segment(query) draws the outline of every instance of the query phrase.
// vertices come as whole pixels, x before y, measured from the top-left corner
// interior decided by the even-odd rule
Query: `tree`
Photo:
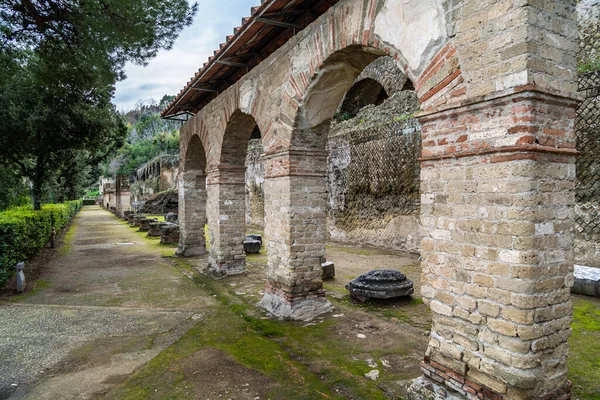
[[[108,147],[114,148],[124,141],[126,129],[110,100],[114,89],[107,85],[89,86],[90,74],[73,75],[67,79],[61,79],[61,72],[54,63],[31,52],[23,52],[18,59],[0,58],[0,65],[12,73],[0,79],[0,124],[0,156],[3,161],[18,166],[22,174],[31,181],[34,208],[39,209],[41,205],[42,189],[44,183],[50,175],[49,165],[59,165],[68,150],[95,150]],[[9,64],[17,62],[21,65],[15,67]],[[53,80],[51,76],[60,77]]]
[[[73,0],[3,0],[0,4],[0,137],[0,163],[18,166],[22,174],[31,181],[34,207],[38,210],[41,205],[42,187],[51,174],[59,169],[71,152],[89,155],[88,160],[92,166],[123,143],[126,136],[126,127],[110,101],[114,94],[114,85],[117,80],[125,78],[123,70],[126,60],[143,65],[161,49],[171,47],[180,30],[191,22],[198,5],[189,6],[185,0],[104,0],[85,2]]]

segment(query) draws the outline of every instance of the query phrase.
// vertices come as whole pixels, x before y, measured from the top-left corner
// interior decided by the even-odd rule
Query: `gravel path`
[[[0,303],[0,399],[43,399],[94,398],[100,396],[125,379],[161,351],[176,340],[207,313],[213,300],[202,296],[192,282],[173,267],[170,262],[162,257],[165,250],[142,236],[99,207],[85,207],[75,221],[60,256],[50,263],[41,278],[44,288]]]

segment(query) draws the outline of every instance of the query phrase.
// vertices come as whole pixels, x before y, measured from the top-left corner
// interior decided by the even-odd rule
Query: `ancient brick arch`
[[[257,127],[257,123],[252,115],[244,113],[238,109],[230,114],[223,131],[222,145],[219,152],[219,163],[211,166],[208,177],[208,220],[211,245],[208,272],[219,276],[240,274],[245,271],[245,254],[243,248],[243,243],[245,235],[245,162],[248,145],[251,136]]]
[[[422,126],[421,181],[421,223],[426,233],[421,248],[423,275],[422,296],[434,312],[430,345],[422,367],[429,383],[441,386],[456,396],[496,399],[563,398],[568,391],[565,365],[571,310],[569,288],[572,283],[572,216],[574,175],[575,60],[577,33],[574,1],[520,2],[359,0],[342,0],[203,107],[186,126],[206,126],[206,136],[201,136],[206,152],[210,192],[219,193],[215,209],[209,206],[209,220],[228,216],[219,210],[233,200],[225,198],[229,160],[227,127],[242,114],[252,115],[261,130],[264,148],[268,280],[262,305],[278,317],[307,319],[330,309],[322,288],[319,268],[325,254],[324,132],[341,99],[365,66],[382,55],[390,55],[414,85],[422,108],[417,117]],[[223,247],[230,238],[222,234],[218,239]],[[425,385],[413,389],[423,392],[436,387]]]

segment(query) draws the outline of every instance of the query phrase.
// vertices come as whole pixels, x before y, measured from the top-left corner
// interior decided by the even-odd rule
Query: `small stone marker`
[[[398,271],[394,270],[372,270],[360,276],[346,285],[346,289],[349,291],[351,296],[362,302],[370,298],[381,299],[386,299],[411,295],[414,291],[413,282],[407,279],[405,275]]]
[[[571,289],[571,293],[581,294],[591,296],[600,297],[600,268],[596,268],[578,265],[574,265],[574,283]]]
[[[50,246],[51,248],[55,248],[56,246],[55,247],[56,230],[54,226],[51,229],[51,235]]]
[[[364,376],[368,379],[375,381],[379,378],[380,373],[379,370],[371,370],[371,371],[365,374]]]
[[[248,240],[250,239],[259,241],[262,247],[262,244],[263,240],[262,235],[258,234],[250,234],[246,236],[246,240]]]
[[[243,243],[244,251],[248,254],[252,254],[259,253],[262,245],[262,242],[251,237],[256,235],[249,236],[251,235],[248,235]]]
[[[170,212],[165,216],[165,220],[168,222],[173,223],[178,223],[178,215],[174,213]]]
[[[334,279],[335,277],[335,266],[333,262],[324,262],[326,263],[322,263],[322,279]]]
[[[21,262],[16,265],[16,270],[17,292],[23,293],[25,290],[26,285],[26,281],[25,276],[23,271],[24,267],[24,262]]]

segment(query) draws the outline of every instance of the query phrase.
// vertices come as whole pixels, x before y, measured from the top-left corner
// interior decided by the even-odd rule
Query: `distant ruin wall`
[[[167,156],[163,155],[155,158],[139,168],[136,174],[136,180],[131,187],[136,202],[148,200],[154,194],[168,190],[172,190],[176,191],[178,187],[178,183],[177,176],[179,171],[178,167],[179,161],[179,156]]]
[[[585,0],[578,5],[580,32],[580,45],[578,60],[580,66],[579,83],[579,90],[583,99],[577,110],[576,124],[577,148],[580,154],[576,162],[577,169],[576,206],[574,210],[574,216],[576,224],[576,232],[574,245],[575,263],[600,268],[600,116],[600,0]]]
[[[418,107],[416,94],[411,91],[401,91],[383,101],[379,106],[369,105],[361,109],[355,117],[341,122],[332,122],[328,145],[328,199],[329,203],[328,226],[331,240],[372,245],[413,252],[419,251],[421,236],[419,217],[420,203],[419,184],[419,166],[417,159],[420,153],[420,126],[412,115]],[[345,118],[342,106],[340,117]]]
[[[261,155],[263,152],[263,147],[260,139],[252,139],[249,143],[246,159],[246,174],[245,178],[246,186],[246,224],[264,227],[264,191],[263,187],[264,183],[264,167],[261,161]]]

